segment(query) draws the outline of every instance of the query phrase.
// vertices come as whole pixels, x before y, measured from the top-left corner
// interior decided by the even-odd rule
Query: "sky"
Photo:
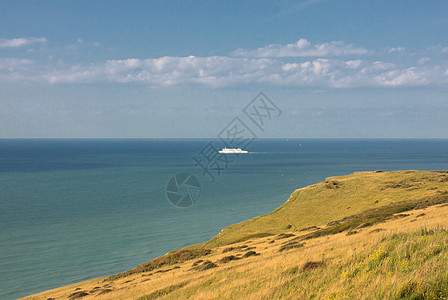
[[[169,0],[99,1],[76,0],[56,1],[0,0],[0,138],[216,138],[236,117],[246,123],[258,137],[295,138],[448,138],[448,0],[376,0],[276,0],[197,0],[173,1]],[[278,109],[278,113],[266,117],[262,130],[251,122],[243,110],[262,91]]]

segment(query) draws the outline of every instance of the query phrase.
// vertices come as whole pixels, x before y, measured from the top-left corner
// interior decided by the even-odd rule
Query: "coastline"
[[[439,198],[444,189],[448,190],[447,175],[443,172],[405,171],[397,171],[395,172],[358,172],[350,175],[338,177],[331,177],[322,182],[294,191],[288,201],[271,213],[229,226],[209,241],[169,252],[165,255],[126,272],[45,292],[27,297],[24,299],[40,299],[40,294],[44,297],[56,293],[69,290],[73,287],[78,288],[93,283],[104,286],[96,291],[85,291],[87,297],[99,294],[112,297],[116,290],[109,286],[110,282],[124,284],[126,278],[141,278],[149,276],[162,278],[164,273],[177,274],[182,277],[177,269],[193,273],[191,263],[203,256],[209,259],[214,258],[213,264],[218,268],[222,265],[217,263],[225,257],[216,252],[224,252],[224,249],[246,246],[260,244],[266,248],[275,247],[270,244],[275,237],[302,234],[315,234],[324,228],[317,230],[309,224],[321,227],[325,224],[329,224],[350,214],[359,214],[368,208],[381,207],[389,207],[391,199],[394,208],[406,198],[407,204],[413,201],[434,197]],[[329,194],[334,198],[338,194],[347,196],[348,191],[356,191],[360,183],[363,188],[361,197],[364,201],[337,200],[337,206],[332,206],[332,216],[314,216],[308,220],[303,220],[303,216],[311,213],[305,209],[307,205],[313,209],[322,205],[317,198],[310,202],[310,195],[317,192],[321,199],[328,199]],[[201,249],[206,252],[201,253],[197,256],[193,255],[169,263],[163,262],[165,258],[171,257],[180,251],[186,251],[190,254]],[[258,251],[259,246],[255,246],[256,251],[251,260],[260,259]],[[390,221],[394,222],[410,222],[409,214],[404,219]],[[428,211],[432,206],[443,205],[444,202],[435,202],[428,206]],[[374,194],[367,186],[366,181],[376,188]],[[301,211],[300,218],[292,219],[291,217]],[[260,228],[264,229],[256,235],[254,228]],[[418,229],[419,222],[413,221],[413,226]],[[387,197],[393,196],[388,201],[384,202],[385,192]],[[422,213],[417,209],[414,216]],[[438,189],[433,189],[433,184],[437,184]],[[346,203],[350,202],[351,206],[347,208]],[[302,200],[308,198],[308,203]],[[381,204],[377,199],[383,199]],[[206,251],[211,251],[216,254],[211,254]],[[164,272],[158,273],[159,268]],[[359,194],[353,196],[360,198]],[[267,223],[271,227],[266,227]],[[157,262],[156,267],[153,262]],[[374,229],[376,225],[372,224]]]

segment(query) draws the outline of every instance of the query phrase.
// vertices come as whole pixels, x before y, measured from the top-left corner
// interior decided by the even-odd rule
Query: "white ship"
[[[223,149],[218,151],[219,153],[228,154],[233,154],[248,153],[248,151],[244,150],[243,150],[240,148],[234,149],[236,148],[225,148]]]

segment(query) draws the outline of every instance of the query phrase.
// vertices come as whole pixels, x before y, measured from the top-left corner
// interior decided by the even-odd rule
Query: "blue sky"
[[[103,137],[107,138],[214,137],[262,90],[282,111],[281,116],[270,121],[264,132],[257,133],[260,137],[355,138],[448,138],[448,2],[404,0],[389,1],[345,0],[271,1],[149,1],[0,1],[0,138],[25,137]]]

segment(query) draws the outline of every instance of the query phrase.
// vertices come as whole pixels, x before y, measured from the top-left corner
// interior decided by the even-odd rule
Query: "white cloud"
[[[448,78],[447,74],[443,74],[445,69],[438,66],[428,66],[416,67],[412,66],[412,67],[400,69],[394,69],[387,72],[377,75],[375,79],[377,80],[380,85],[387,86],[419,86],[440,85],[445,86],[448,82]]]
[[[360,67],[362,63],[362,61],[360,60],[348,60],[350,61],[346,61],[345,63],[347,66],[348,67],[352,69],[356,69]]]
[[[446,84],[448,77],[445,69],[438,67],[423,66],[419,67],[414,66],[402,68],[392,63],[377,61],[330,59],[322,58],[300,62],[283,62],[277,59],[259,58],[235,58],[219,56],[207,57],[163,57],[155,59],[144,59],[109,60],[104,63],[85,66],[76,65],[68,69],[62,69],[37,76],[36,78],[44,79],[51,83],[71,83],[78,82],[82,83],[103,82],[132,83],[141,83],[153,86],[165,86],[198,84],[213,87],[220,87],[259,83],[281,86],[302,86],[344,88],[354,87],[424,86],[429,85]]]
[[[23,69],[30,65],[33,65],[35,62],[32,60],[28,59],[8,58],[0,58],[0,70],[6,70],[10,72],[13,72],[18,69]]]
[[[442,49],[441,52],[441,53],[446,54],[444,53],[448,53],[448,47],[446,47]]]
[[[422,57],[424,58],[420,58],[417,62],[418,65],[422,65],[430,61],[432,59],[428,57]]]
[[[398,47],[394,48],[390,48],[388,51],[389,53],[400,52],[404,52],[406,49],[403,47]]]
[[[277,86],[294,86],[320,88],[427,86],[446,86],[448,82],[448,63],[431,64],[428,56],[423,58],[415,65],[400,65],[382,60],[354,59],[354,54],[347,58],[335,57],[296,58],[290,57],[286,59],[282,55],[313,53],[330,53],[334,54],[343,53],[355,48],[339,42],[332,42],[319,45],[313,45],[305,39],[301,39],[290,47],[279,47],[270,45],[256,50],[258,54],[262,52],[271,53],[269,57],[238,57],[220,56],[198,57],[194,56],[182,57],[167,56],[158,58],[110,60],[98,63],[66,65],[59,60],[49,58],[45,63],[39,64],[30,60],[13,58],[0,60],[0,81],[43,81],[54,84],[63,83],[82,83],[89,84],[102,82],[117,83],[139,83],[154,87],[189,85],[201,85],[211,87],[226,87],[244,84],[265,84]]]
[[[14,48],[26,46],[31,44],[40,43],[44,43],[48,40],[45,38],[37,38],[31,37],[29,38],[25,38],[5,39],[0,39],[0,48]]]
[[[29,59],[9,58],[0,58],[0,82],[10,82],[27,80],[31,79],[29,77],[30,74],[34,74],[37,73],[33,70],[34,64],[35,66],[35,61]]]
[[[207,57],[200,57],[191,56],[187,57],[163,57],[155,59],[147,59],[143,60],[137,59],[115,60],[109,60],[102,64],[97,64],[82,68],[81,66],[72,67],[71,69],[52,72],[44,77],[51,83],[66,82],[80,82],[103,81],[127,83],[132,82],[138,82],[147,83],[156,86],[166,86],[198,83],[213,86],[224,86],[241,82],[253,82],[257,76],[262,76],[268,69],[272,67],[273,61],[266,59],[258,59],[232,58],[219,56]]]
[[[323,57],[336,56],[359,55],[364,55],[368,53],[366,49],[353,46],[354,45],[346,44],[341,41],[335,41],[319,44],[313,44],[305,39],[301,38],[296,43],[286,44],[287,45],[272,44],[253,50],[238,49],[231,53],[231,56],[242,57],[272,57]]]

